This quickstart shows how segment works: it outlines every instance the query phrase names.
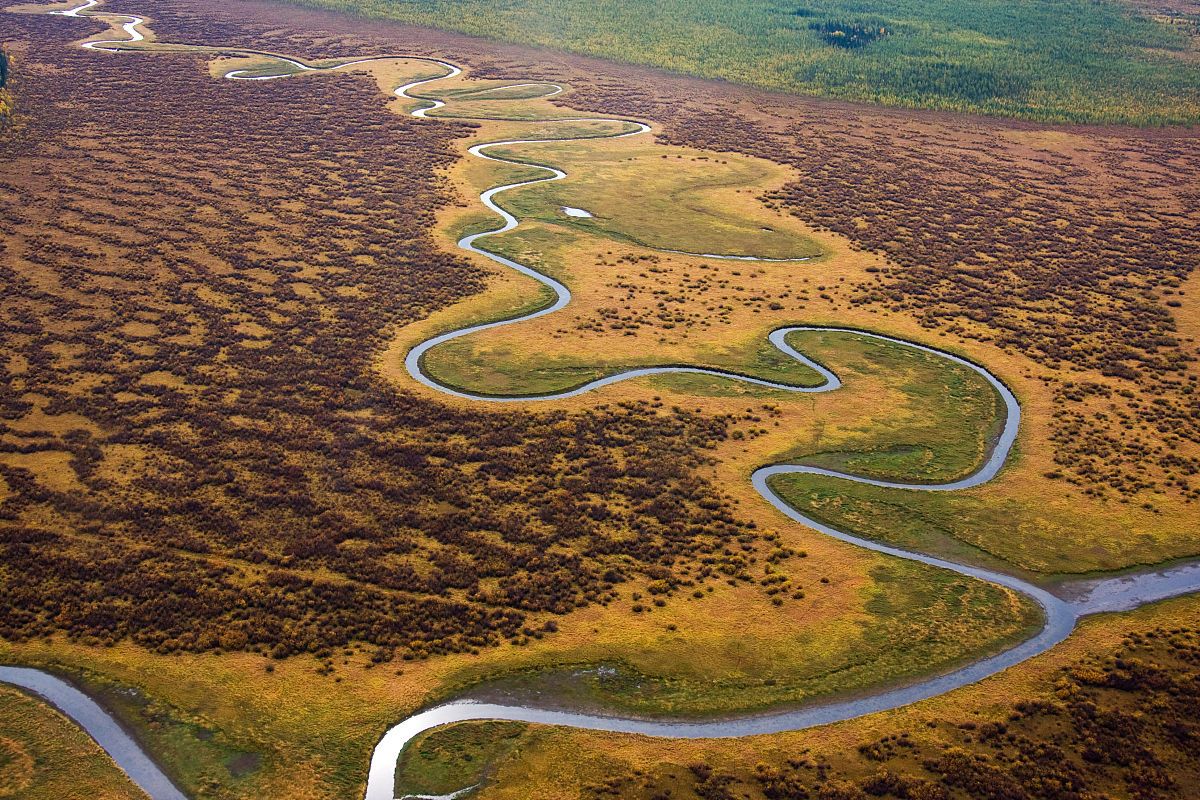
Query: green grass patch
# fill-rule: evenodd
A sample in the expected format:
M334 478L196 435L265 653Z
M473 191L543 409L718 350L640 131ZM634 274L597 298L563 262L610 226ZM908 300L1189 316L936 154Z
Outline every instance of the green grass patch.
M530 366L508 348L492 349L485 357L477 352L469 337L448 342L433 349L426 354L424 366L428 374L444 384L460 390L482 395L501 396L540 396L563 392L604 376L607 372L600 367L579 360L566 358L545 358L535 366Z
M568 173L567 179L528 186L506 194L503 204L521 219L534 219L628 243L663 250L777 258L813 258L823 252L816 242L804 236L764 224L764 218L750 219L739 209L728 209L726 196L711 192L759 185L769 176L764 165L746 158L695 156L668 159L660 149L596 151L546 144L494 150L493 155L553 164ZM561 212L563 206L587 209L593 218L569 218Z
M949 669L999 650L1028 635L1041 623L1040 611L1031 603L1022 600L1015 615L1004 589L946 572L895 561L872 570L873 586L865 592L867 619L859 623L861 630L852 647L833 654L814 634L798 637L791 648L773 648L766 664L713 681L681 675L646 674L623 667L613 672L591 674L589 687L597 703L649 714L702 714L755 710L863 691L866 687L902 682ZM823 652L820 658L805 658L806 653Z
M565 253L578 238L571 230L559 230L536 225L523 225L516 229L476 241L476 247L503 256L569 285L571 276L567 269Z
M204 792L216 786L228 787L253 786L258 773L275 755L273 748L237 736L213 727L203 719L190 714L160 698L151 697L134 687L122 685L96 673L89 672L71 676L86 687L88 693L109 710L130 729L136 731L143 746L175 781L190 794Z
M475 100L513 100L541 98L555 93L555 85L550 83L532 82L526 85L506 86L500 86L478 89L472 91L459 93L457 98Z
M291 62L268 58L264 57L261 63L257 63L238 69L239 77L250 78L301 74L304 70Z
M458 218L453 225L447 227L445 232L456 242L467 235L495 230L501 226L503 222L499 216L487 209L480 209Z
M999 395L983 377L966 366L956 364L938 355L896 343L840 332L798 332L788 335L788 344L834 370L845 384L839 392L856 392L856 382L868 376L883 376L904 395L904 404L876 409L870 419L854 423L849 430L829 431L821 420L816 420L808 439L779 455L778 460L836 469L878 479L928 483L946 482L962 477L979 466L1003 423L1004 405Z
M431 731L420 736L401 755L396 772L396 798L408 795L443 795L452 793L480 783L491 765L511 753L521 741L526 728L523 723L487 721L461 723Z

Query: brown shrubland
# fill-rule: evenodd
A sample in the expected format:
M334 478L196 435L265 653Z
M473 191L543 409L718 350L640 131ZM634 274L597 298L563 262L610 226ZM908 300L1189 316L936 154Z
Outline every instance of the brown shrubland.
M393 329L483 288L481 278L464 261L435 247L427 232L450 190L437 171L456 158L453 142L473 130L467 123L425 124L381 111L386 99L353 75L247 85L211 80L201 61L182 55L110 55L67 48L62 40L94 32L92 21L9 16L15 39L30 41L21 93L29 128L4 140L0 244L4 285L0 465L4 544L3 634L16 639L61 630L86 640L136 639L155 649L260 649L282 655L360 639L384 657L476 648L541 626L526 619L608 600L619 582L639 575L674 587L745 568L724 556L727 540L752 534L713 486L695 476L707 446L724 438L727 421L635 403L578 413L472 413L399 392L374 375L369 362ZM801 178L767 200L888 257L893 265L841 293L860 305L918 318L933 329L996 342L1045 366L1057 403L1054 438L1060 476L1095 492L1160 490L1194 498L1197 443L1194 344L1178 333L1174 312L1197 254L1194 133L1066 129L819 103L666 77L647 87L635 70L549 54L533 65L528 52L425 31L407 50L467 59L477 74L570 79L572 106L659 119L669 141L763 156L792 166ZM296 10L294 32L281 34L269 8L235 1L221 14L172 0L154 5L154 20L174 41L251 46L312 56L396 50L378 24L313 14Z
M726 545L754 534L715 487L695 475L709 445L724 438L726 421L632 402L579 413L471 413L398 392L373 372L373 359L392 329L482 288L469 264L432 246L433 212L448 199L436 171L455 158L451 143L473 130L468 124L429 124L387 113L375 88L348 74L266 85L213 81L201 60L182 55L112 55L63 47L70 25L90 33L91 21L11 16L17 36L32 43L22 97L29 126L0 143L6 168L0 179L3 391L0 402L0 637L19 640L60 631L84 642L109 643L128 637L155 651L258 650L281 657L356 642L372 645L381 659L465 651L543 633L548 616L613 598L616 585L640 576L674 590L743 574L745 559ZM218 21L187 32L196 42L236 38Z

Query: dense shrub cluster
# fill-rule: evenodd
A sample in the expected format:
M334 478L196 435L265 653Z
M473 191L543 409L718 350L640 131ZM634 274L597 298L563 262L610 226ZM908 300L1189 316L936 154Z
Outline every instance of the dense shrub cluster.
M0 131L10 125L14 111L14 100L10 85L10 57L4 50L0 48Z
M589 789L590 797L726 800L867 800L878 797L899 800L1100 800L1105 797L1156 800L1196 796L1200 777L1200 631L1180 628L1135 635L1107 659L1083 661L1064 671L1054 684L1054 700L1017 702L1005 721L935 725L918 735L902 731L862 744L856 753L827 754L804 751L781 760L776 755L743 772L732 772L701 763L686 769L667 767L651 775L619 776Z
M844 49L858 49L889 34L888 29L883 24L839 21L815 21L809 24L809 28L817 33L823 41L830 45Z
M601 408L592 413L475 412L397 392L375 372L375 361L391 330L482 288L470 265L435 249L428 231L447 193L437 170L456 159L451 144L471 126L424 123L382 111L385 100L370 82L346 74L254 84L212 81L203 62L183 56L105 55L60 46L95 23L13 16L14 36L31 41L30 58L54 59L24 82L31 135L0 140L0 286L0 636L22 638L62 631L86 641L134 640L161 651L252 648L281 656L356 641L376 646L380 658L466 650L539 633L550 615L613 598L616 585L639 576L675 588L743 570L742 542L756 539L718 490L693 474L727 423L648 403ZM195 20L186 41L245 41L245 32ZM263 39L251 44L289 52L306 43Z
M1200 197L1197 135L1191 131L1151 134L1086 130L1040 131L983 120L902 118L862 109L770 105L751 117L714 91L699 102L679 94L602 87L576 91L570 102L588 108L664 120L669 143L753 154L793 166L802 178L766 199L819 227L847 236L857 246L885 255L897 268L885 268L851 295L850 302L914 316L929 328L987 341L1026 355L1055 371L1055 455L1062 476L1098 494L1114 492L1123 498L1151 488L1199 498L1200 394L1194 368L1198 346L1180 335L1174 316L1187 300L1185 282L1200 259L1200 217L1190 211Z

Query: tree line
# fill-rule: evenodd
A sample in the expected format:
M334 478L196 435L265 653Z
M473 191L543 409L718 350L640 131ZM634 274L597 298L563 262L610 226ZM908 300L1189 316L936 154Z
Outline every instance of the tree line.
M9 85L10 61L9 53L0 48L0 130L11 123L14 109L14 99Z
M1108 0L1064 0L1054 3L963 3L946 0L903 4L826 0L817 9L788 7L783 3L718 0L513 0L500 6L486 0L290 0L297 3L450 30L802 94L909 107L935 108L1059 122L1130 123L1141 125L1186 124L1200 120L1200 65L1188 57L1191 46L1185 26L1161 24L1129 5Z

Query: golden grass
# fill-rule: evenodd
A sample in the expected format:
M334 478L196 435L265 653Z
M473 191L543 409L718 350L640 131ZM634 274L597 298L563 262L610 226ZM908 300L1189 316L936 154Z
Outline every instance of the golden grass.
M70 464L72 456L69 452L49 450L30 453L0 453L0 463L29 471L39 483L55 491L74 491L82 488L76 473Z
M103 750L72 722L44 703L7 686L0 685L0 798L18 798L22 800L145 800L145 795L120 771Z

